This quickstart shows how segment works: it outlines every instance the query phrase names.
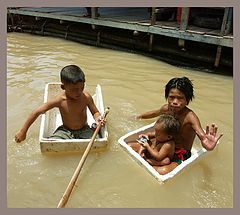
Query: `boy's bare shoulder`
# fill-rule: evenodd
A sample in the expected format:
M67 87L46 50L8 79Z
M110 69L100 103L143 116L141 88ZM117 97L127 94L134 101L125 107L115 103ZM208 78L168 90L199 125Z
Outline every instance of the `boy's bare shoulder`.
M198 117L194 111L188 108L187 109L186 116L187 120L192 121L196 120L197 118L198 120Z
M168 105L169 104L165 104L161 106L163 107L160 108L161 113L164 113L168 111L169 110Z
M93 99L90 93L89 93L85 91L83 93L86 99L89 101Z
M84 91L83 94L87 97L92 97L90 93L86 91Z
M49 103L56 104L54 105L59 106L62 102L66 100L66 96L64 92L62 92L56 96L55 97L50 99L48 102Z
M187 115L192 116L196 116L195 112L189 108L187 106L186 108L187 112L186 113Z

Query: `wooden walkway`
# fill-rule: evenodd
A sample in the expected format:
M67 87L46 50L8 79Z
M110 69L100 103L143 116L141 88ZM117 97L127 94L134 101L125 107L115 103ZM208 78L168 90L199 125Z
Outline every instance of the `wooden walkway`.
M209 29L188 25L186 29L182 29L179 24L175 21L157 21L152 25L150 15L147 8L141 7L133 8L135 7L119 7L115 8L113 7L109 8L105 7L99 9L100 16L97 18L89 18L82 16L86 13L86 9L82 7L47 7L45 8L27 8L9 9L7 13L38 17L48 18L66 21L84 23L92 25L109 27L130 30L140 32L145 32L154 35L164 35L164 36L177 38L183 40L188 40L205 43L228 47L233 47L233 35L222 35L220 30L215 30Z

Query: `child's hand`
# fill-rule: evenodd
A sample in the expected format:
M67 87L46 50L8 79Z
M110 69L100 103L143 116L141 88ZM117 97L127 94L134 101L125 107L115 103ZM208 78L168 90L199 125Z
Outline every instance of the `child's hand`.
M146 134L141 134L140 133L139 138L143 138L142 137L147 139L148 140L149 140L149 136Z
M143 142L145 143L141 143L141 147L142 145L145 149L146 148L149 146L148 142Z
M145 156L146 149L144 147L140 147L138 151L138 155L139 153L142 158L146 158L146 154Z
M26 139L26 133L21 131L20 131L15 135L15 140L18 144L19 143Z
M142 120L142 119L141 115L135 115L133 116L134 120Z
M97 124L101 124L101 126L105 126L106 122L106 118L105 120L102 116L99 116L96 121Z
M149 146L148 142L149 140L148 135L144 134L140 134L139 137L139 139L137 139L137 142L142 146L145 148L145 147Z
M207 124L206 128L206 132L204 136L203 135L201 142L202 140L202 144L206 147L205 148L210 151L214 149L216 145L219 140L223 135L224 134L219 134L221 135L217 136L217 132L218 128L217 125L216 125L213 123L210 128Z

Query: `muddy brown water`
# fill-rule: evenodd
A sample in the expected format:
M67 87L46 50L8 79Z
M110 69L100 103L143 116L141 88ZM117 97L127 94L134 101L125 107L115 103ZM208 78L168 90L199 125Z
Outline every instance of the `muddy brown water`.
M29 130L27 138L22 144L15 144L14 136L30 112L42 103L45 83L59 81L59 72L64 65L75 64L80 66L86 74L86 89L93 94L96 83L101 83L105 105L111 108L108 118L109 146L106 150L90 154L80 174L76 185L66 207L73 208L191 208L233 208L233 77L209 73L188 68L180 68L142 55L88 46L77 43L56 38L35 36L27 34L15 33L8 33L7 38L7 202L9 208L55 208L63 194L81 157L81 154L49 155L41 154L38 138L40 122L40 117ZM193 80L195 92L195 99L188 105L196 112L200 119L203 127L208 123L214 122L218 124L220 132L224 132L224 136L221 140L219 147L166 183L162 185L134 161L121 147L118 143L118 139L123 135L131 131L154 121L154 119L138 121L132 119L134 115L141 112L158 108L166 102L164 98L164 86L173 77L186 76ZM199 144L197 138L194 144Z

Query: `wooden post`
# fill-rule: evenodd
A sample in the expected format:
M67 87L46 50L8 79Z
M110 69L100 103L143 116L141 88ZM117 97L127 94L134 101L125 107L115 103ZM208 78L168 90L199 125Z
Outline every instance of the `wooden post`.
M7 9L7 13L11 21L11 24L13 27L15 23L14 22L13 14L9 12L9 9Z
M100 44L100 36L101 34L100 29L97 34L97 39L96 46L99 46Z
M68 32L70 25L68 25L66 29L65 38L67 41Z
M233 7L230 7L229 10L228 17L226 25L226 27L224 35L225 35L229 34L232 28L233 22Z
M91 7L91 18L95 18L93 19L97 18L97 12L98 14L97 9L96 7ZM96 25L92 25L92 29L96 29Z
M188 7L184 7L183 9L182 7L181 17L180 30L182 31L186 31L188 24L189 16L190 8ZM180 46L183 50L185 45L185 40L181 39L179 39L178 42L179 48Z
M151 18L150 23L151 25L155 25L156 21L156 7L152 7ZM149 51L151 52L152 51L153 39L154 35L152 34L150 34L149 43Z
M97 12L98 14L97 9L97 7L91 7L91 17L93 18L97 18L98 17Z
M230 9L228 6L226 9L225 7L224 14L222 24L220 34L219 32L219 36L224 36L226 27L227 20L229 16L229 9ZM215 61L214 66L217 67L219 66L221 54L222 48L221 46L218 46L217 49Z
M44 37L44 28L47 22L47 19L46 19L43 24L41 29L41 33Z
M155 25L156 21L156 7L152 7L151 18L150 23L151 25Z

